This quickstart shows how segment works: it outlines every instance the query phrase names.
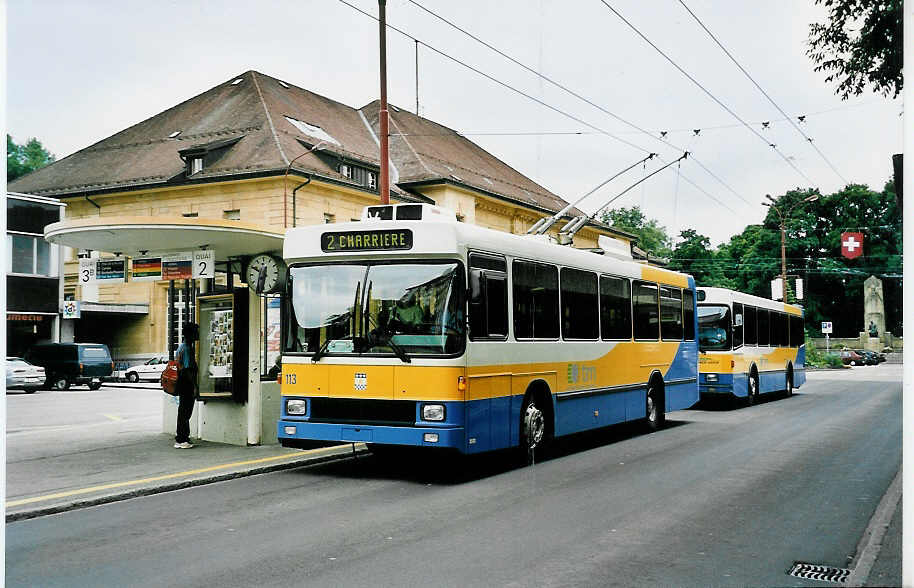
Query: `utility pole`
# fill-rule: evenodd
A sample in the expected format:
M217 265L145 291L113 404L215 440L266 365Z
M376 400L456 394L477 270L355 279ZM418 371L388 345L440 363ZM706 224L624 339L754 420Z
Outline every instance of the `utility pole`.
M379 189L382 204L389 204L390 181L389 176L389 116L387 98L386 46L386 0L378 0L379 6L379 29L380 51L380 115L379 119L380 167Z
M786 212L782 213L780 207L776 205L777 201L768 194L766 194L766 198L771 202L762 202L763 205L769 207L775 211L779 218L779 225L781 237L781 272L780 276L781 280L783 301L787 304L787 282L786 259L786 221L792 212L800 205L818 200L819 195L812 195L807 197L788 208Z

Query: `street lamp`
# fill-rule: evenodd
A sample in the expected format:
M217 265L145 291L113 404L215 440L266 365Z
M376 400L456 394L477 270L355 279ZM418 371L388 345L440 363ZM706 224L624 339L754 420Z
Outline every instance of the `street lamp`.
M321 141L309 149L290 161L285 172L283 184L284 184L283 213L283 229L287 228L287 178L294 162L306 155L324 148L326 144L324 141ZM293 225L295 219L293 217Z
M781 275L783 295L784 302L787 303L786 288L786 281L787 277L786 270L786 249L785 224L793 210L802 204L818 200L819 195L811 195L795 203L791 206L783 214L775 199L769 194L766 194L766 198L771 202L763 202L762 205L769 207L778 214L780 222L781 244L781 262L782 270Z

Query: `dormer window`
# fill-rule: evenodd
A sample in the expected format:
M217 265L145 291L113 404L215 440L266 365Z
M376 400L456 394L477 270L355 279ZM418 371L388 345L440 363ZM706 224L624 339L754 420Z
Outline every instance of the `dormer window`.
M352 179L353 175L353 169L351 165L345 164L340 164L338 170L340 174L349 179Z
M233 145L242 139L244 135L240 136L192 146L178 151L178 154L185 163L186 168L185 172L188 177L217 165L219 161L228 151Z
M368 188L373 189L377 189L378 185L377 184L377 173L370 171L368 173Z

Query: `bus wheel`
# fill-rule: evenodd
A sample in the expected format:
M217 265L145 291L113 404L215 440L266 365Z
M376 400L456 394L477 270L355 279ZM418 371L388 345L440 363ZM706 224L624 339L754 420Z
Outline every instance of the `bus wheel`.
M665 422L665 414L662 389L654 380L648 386L646 398L646 419L649 430L656 431L662 428Z
M793 374L790 372L788 372L786 382L786 388L785 392L787 397L789 397L793 395L794 386L793 381Z
M537 406L535 398L531 395L526 398L521 413L521 447L526 451L528 458L532 458L535 453L541 453L545 444L546 432L546 426L545 417L541 409Z
M56 376L51 379L50 384L51 389L58 391L64 391L68 390L69 386L69 382L65 376Z
M752 406L758 402L759 388L758 373L751 372L748 382L747 405Z

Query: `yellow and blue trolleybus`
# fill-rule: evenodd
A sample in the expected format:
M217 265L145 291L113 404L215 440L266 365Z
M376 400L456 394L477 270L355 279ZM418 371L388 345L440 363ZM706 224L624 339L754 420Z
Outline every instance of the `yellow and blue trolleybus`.
M537 450L554 437L633 420L644 420L655 428L663 423L666 412L691 407L698 399L695 282L690 276L637 263L621 254L602 255L555 244L546 237L514 235L458 222L453 212L420 203L366 207L360 221L291 229L285 238L284 255L288 268L278 438L284 446L301 447L313 440L450 448L469 454L513 447Z
M704 397L726 395L745 399L750 404L755 403L760 394L782 391L789 395L805 382L805 340L803 310L799 307L727 289L700 287L698 291L698 307L700 393Z

